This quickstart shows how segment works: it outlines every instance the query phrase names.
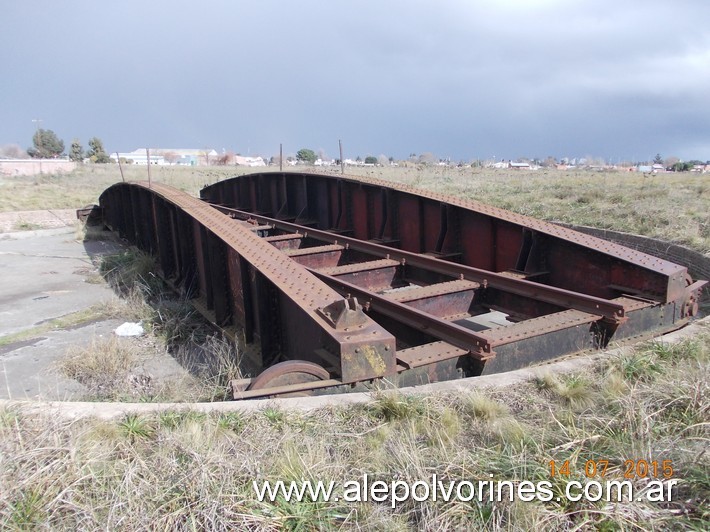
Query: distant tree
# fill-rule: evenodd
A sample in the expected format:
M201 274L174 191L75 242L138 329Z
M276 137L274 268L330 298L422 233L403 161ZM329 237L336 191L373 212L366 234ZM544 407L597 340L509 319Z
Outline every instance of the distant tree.
M179 154L173 151L168 151L162 154L165 160L171 164L175 164L180 158Z
M664 166L667 168L670 168L680 161L679 157L673 156L669 156L671 157L666 158L664 162Z
M219 156L218 156L216 164L220 166L225 166L233 163L234 161L234 157L235 157L234 153L230 151L231 152L226 152Z
M79 139L74 138L72 141L70 149L69 157L72 161L79 162L83 161L84 157L84 151Z
M386 155L382 154L377 158L377 160L379 165L383 166L387 166L389 163L389 161Z
M364 161L365 164L370 164L374 165L378 164L378 160L377 157L371 156L367 156Z
M104 148L103 143L98 137L93 137L88 141L89 149L87 155L91 161L95 163L104 164L110 162L110 159Z
M8 144L0 147L0 157L3 157L13 159L27 159L29 156L26 151L16 144Z
M541 166L546 167L552 167L556 166L557 162L555 158L552 156L548 156L543 162L542 160Z
M664 161L660 153L657 153L653 161L654 164L663 164Z
M64 142L51 130L38 129L33 136L33 147L28 149L27 152L32 158L55 158L62 154L64 150Z
M683 172L691 170L693 168L693 164L690 162L677 162L673 165L672 165L671 169L676 172Z
M311 164L315 162L317 158L316 154L313 150L304 148L298 151L296 155L297 160L303 162Z
M418 162L421 164L429 165L434 163L436 161L436 157L430 152L426 152L419 155Z

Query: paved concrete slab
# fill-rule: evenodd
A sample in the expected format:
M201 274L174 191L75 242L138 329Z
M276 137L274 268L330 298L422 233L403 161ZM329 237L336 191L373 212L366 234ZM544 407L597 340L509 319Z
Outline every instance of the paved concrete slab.
M16 237L8 235L0 240L0 337L34 327L45 321L85 309L91 305L111 300L117 296L104 284L93 284L86 282L87 277L96 272L89 256L114 251L117 246L110 242L92 242L80 243L75 240L73 231L60 233L41 231L27 239L22 232Z
M99 277L91 257L116 252L124 247L113 240L80 242L75 239L74 230L64 228L0 235L0 339L21 332L31 333L33 329L51 320L98 305L109 303L118 297ZM0 348L0 399L25 400L77 400L86 397L87 391L80 383L62 376L57 367L59 361L71 347L89 345L96 339L111 338L122 320L101 320L72 328L52 330L31 336L28 340L12 342ZM144 350L141 371L157 382L186 375L186 371L163 349L149 344ZM118 341L145 343L141 338L125 338ZM100 282L86 282L93 277Z
M57 369L58 363L72 346L85 345L95 338L110 337L115 329L121 322L117 320L108 320L69 330L54 331L30 341L26 345L4 352L0 348L0 398L13 399L77 400L86 396L87 390L78 382L63 376Z

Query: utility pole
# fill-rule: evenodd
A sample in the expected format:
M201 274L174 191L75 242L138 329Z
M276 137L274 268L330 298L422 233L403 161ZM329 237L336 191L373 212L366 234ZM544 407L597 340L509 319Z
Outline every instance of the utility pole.
M340 156L341 170L341 174L344 174L344 166L343 153L342 142L343 141L339 140L339 150Z
M125 182L125 178L124 175L121 161L118 152L116 152L117 161L119 166L120 174L121 172L122 182Z

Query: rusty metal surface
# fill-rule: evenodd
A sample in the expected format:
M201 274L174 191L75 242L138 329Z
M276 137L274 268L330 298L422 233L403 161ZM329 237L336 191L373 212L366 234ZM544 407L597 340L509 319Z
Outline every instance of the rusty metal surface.
M405 369L416 368L428 364L454 358L465 356L468 352L465 350L443 341L434 342L400 350L397 355L398 363L404 365Z
M477 357L498 345L519 354L522 344L532 348L528 360L546 360L546 353L557 353L561 344L567 349L604 345L628 319L628 314L651 311L659 320L670 319L659 301L675 302L683 308L672 315L688 318L696 308L697 295L704 282L687 287L686 268L620 246L549 224L473 202L463 202L437 194L421 193L380 181L300 174L249 175L244 186L248 189L261 179L275 180L303 193L282 199L278 211L285 214L294 198L299 215L309 219L309 227L304 227L285 216L272 217L267 204L261 213L227 204L216 207L229 215L274 227L280 235L271 236L276 242L286 234L299 234L301 250L287 254L307 257L333 244L346 247L337 258L310 262L309 268L343 294L357 294L371 314L401 338L405 350L437 345L436 338L444 338ZM514 323L473 333L456 329L463 320L488 309L506 312ZM202 197L209 200L214 189L229 190L229 180L203 190ZM487 365L508 368L510 360ZM540 235L555 235L555 240L540 240ZM447 329L440 319L457 322ZM362 256L355 260L349 255L356 251ZM553 337L559 345L545 346ZM308 201L316 201L317 209L310 208ZM392 301L407 306L389 306Z
M601 316L582 312L574 310L565 311L527 320L506 326L488 329L485 333L492 346L499 346L514 342L534 336L542 335L551 332L593 323L599 320Z
M296 212L312 220L317 228L338 231L361 240L390 243L394 247L420 254L429 254L492 272L522 270L528 279L543 275L540 283L604 298L634 293L663 302L674 300L684 294L686 268L653 256L546 222L473 201L426 191L387 181L349 176L275 172L250 175L223 181L203 189L200 196L210 201L237 187L241 190L258 189L264 182L277 183L290 191L286 196L274 197L271 205L261 202L262 213L285 218L281 213ZM255 213L247 198L239 204L225 204Z
M249 386L249 390L258 390L280 386L286 386L296 384L330 380L330 375L328 371L316 363L299 360L289 360L274 365L261 372L256 378L252 380Z
M338 279L334 279L322 274L316 270L312 270L314 274L336 289L341 293L355 295L366 309L385 315L411 327L423 331L427 334L448 342L467 351L472 357L482 360L494 357L489 339L484 335L415 308L393 300L387 297L361 288L357 286Z
M382 181L307 174L263 173L227 180L202 189L203 202L162 184L115 184L101 196L101 207L108 225L139 247L157 255L164 276L174 287L191 296L209 319L227 331L241 328L247 341L260 343L263 374L235 386L235 398L303 393L386 377L393 383L414 384L505 371L582 350L603 347L612 339L631 338L650 331L680 327L695 313L705 281L691 281L684 267L579 233L482 204L419 191Z
M406 192L413 195L431 199L451 205L458 206L489 216L554 236L604 253L610 256L622 259L639 266L668 274L674 274L678 269L678 265L673 263L618 244L582 233L547 222L509 211L473 200L428 191L392 181L387 181L365 177L344 176L339 178L345 181L356 183L365 183L376 186Z
M559 305L584 311L597 312L611 319L623 319L625 313L623 306L602 298L538 283L500 273L488 271L440 259L430 256L409 252L368 241L364 242L354 238L319 230L311 229L307 232L311 238L317 238L327 242L336 242L346 243L352 249L361 251L377 257L382 257L412 266L418 266L428 271L442 274L457 278L461 277L512 293ZM286 231L303 231L302 227L297 224L286 222L223 206L213 206L220 211L245 218L252 217Z
M127 188L131 194L143 194L165 200L171 209L178 209L194 222L196 268L199 272L200 290L219 325L224 325L229 313L226 305L236 306L225 298L230 286L236 291L241 290L258 309L252 314L255 329L261 332L262 349L271 335L285 335L289 345L280 345L279 349L291 349L296 354L303 350L302 358L309 358L312 351L325 346L342 359L349 359L340 369L342 381L352 381L383 376L395 371L395 345L393 336L369 318L355 330L339 329L323 317L321 310L342 300L342 296L317 279L305 269L248 229L202 202L182 192L160 184L134 183L114 185L102 195L108 214L108 218L121 227L129 227L132 231L124 231L133 243L141 243L132 232L145 225L147 213L136 214L129 220L120 216L114 217L111 209L118 210L120 214L125 214L125 204L113 205L108 197L124 196ZM218 244L213 238L230 248L251 267L249 286L246 290L240 285L241 273L231 269L227 272L224 259L231 254L220 253ZM163 226L158 233L158 241L170 241L173 235ZM161 254L161 263L168 263L174 255L165 248ZM281 313L285 319L278 323L272 321ZM272 304L265 304L263 298L273 298ZM361 352L366 352L368 356L357 356ZM164 217L158 216L154 219L164 221ZM270 285L277 291L271 292Z

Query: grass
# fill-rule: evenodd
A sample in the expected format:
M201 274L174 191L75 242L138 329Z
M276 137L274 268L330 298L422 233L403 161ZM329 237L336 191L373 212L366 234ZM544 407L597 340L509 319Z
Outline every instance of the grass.
M131 371L134 367L137 359L136 346L128 342L124 342L112 337L108 340L99 341L95 339L91 344L85 347L78 347L70 348L66 355L60 360L60 370L67 376L76 380L85 386L93 397L104 400L116 399L119 393L125 389Z
M3 193L0 197L0 212L48 209L74 209L97 203L100 195L108 186L121 181L120 169L115 165L85 165L70 173L54 176L49 175L0 177ZM169 184L194 195L204 186L225 178L243 173L254 172L253 168L221 167L151 167L152 179ZM147 180L147 167L128 166L124 168L127 181Z
M407 168L383 168L347 169L352 173L404 183L415 187L482 202L540 219L628 232L679 243L705 253L710 251L710 214L706 206L710 192L706 175L682 173L648 175L610 170L604 172L543 170L526 172L470 168Z
M38 224L20 219L19 221L14 224L13 230L18 231L29 231L39 229L43 226Z
M710 252L710 216L707 205L710 189L705 174L673 173L652 175L615 171L604 172L543 170L527 172L473 168L411 167L347 168L349 174L394 181L425 189L483 202L541 219L629 232L680 243L702 252ZM3 194L0 198L0 212L54 208L76 208L95 203L104 189L121 180L119 169L112 165L86 165L67 175L55 176L0 177ZM153 180L171 185L194 195L204 186L229 177L265 170L256 168L224 167L155 167L151 169ZM126 180L147 180L146 167L127 166ZM296 170L318 171L314 168L303 167Z
M619 357L601 363L585 375L545 376L514 388L481 390L474 393L442 393L425 397L397 392L376 392L371 404L324 408L306 413L268 406L250 413L204 413L168 410L149 415L129 415L114 421L70 420L6 409L0 416L0 528L144 528L146 522L159 529L349 530L353 529L600 530L702 530L710 524L710 456L706 449L710 433L709 383L710 335L707 331L693 341L676 344L643 344ZM550 481L553 492L562 494L566 480L583 480L587 461L609 460L605 480L624 480L625 460L672 460L673 478L678 480L671 503L632 501L606 503L562 500L518 502L406 501L391 509L389 502L292 501L258 502L252 488L252 480L316 480L340 482L363 479L412 482L437 476L443 482L465 480ZM569 476L550 477L550 460L560 465L569 460ZM626 390L622 394L609 393L608 375L621 379ZM653 371L645 362L625 372L632 357L653 362ZM634 477L629 480L639 492L649 479Z

